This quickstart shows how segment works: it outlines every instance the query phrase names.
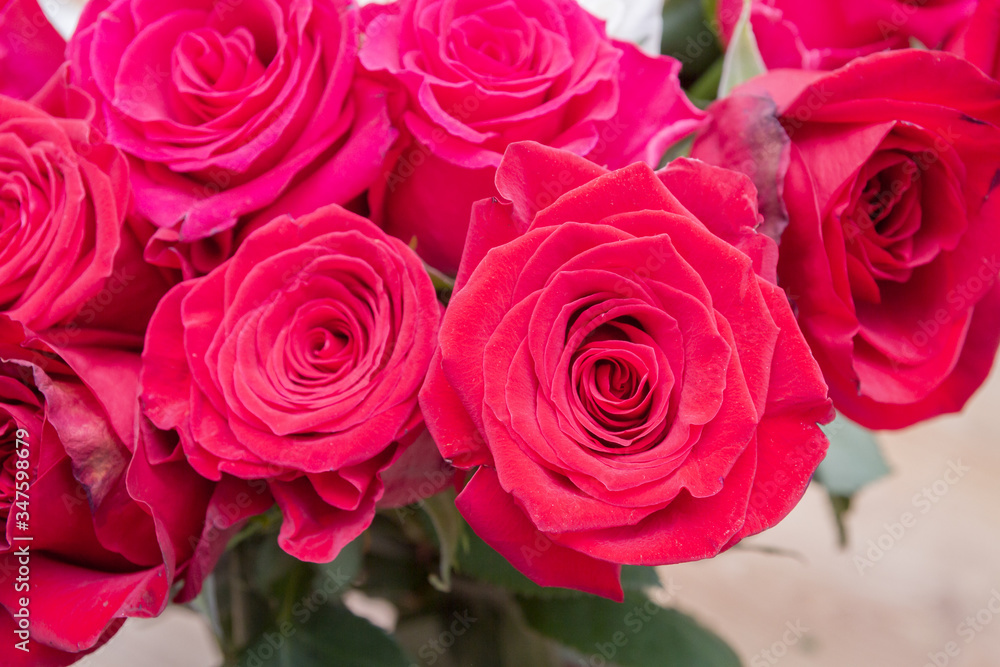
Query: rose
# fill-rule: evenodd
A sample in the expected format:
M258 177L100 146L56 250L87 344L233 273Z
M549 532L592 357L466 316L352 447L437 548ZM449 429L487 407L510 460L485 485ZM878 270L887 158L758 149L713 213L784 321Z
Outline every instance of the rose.
M607 32L609 36L636 44L652 55L659 55L663 26L663 16L664 0L580 0L579 4L591 13L607 22ZM374 3L389 4L390 0L359 0L361 6Z
M346 203L359 196L377 175L381 156L395 138L386 117L385 96L371 83L355 79L358 11L346 0L319 2L306 0L204 0L179 6L154 0L95 0L87 5L68 50L74 77L95 96L110 140L131 156L138 209L160 229L149 251L157 261L199 272L209 269L231 253L236 222L272 206L264 221L279 213L301 214L328 203ZM214 240L190 247L189 243L210 237Z
M946 47L947 50L966 59L977 66L995 79L1000 78L1000 5L999 0L979 0L973 15L963 23L949 41Z
M72 337L80 327L109 327L141 333L159 297L166 292L174 277L168 273L148 266L142 261L142 244L148 233L141 224L127 217L130 195L127 160L88 123L93 104L78 90L65 86L64 76L55 76L30 104L0 96L0 211L3 220L0 232L0 311L36 330L70 324L61 334Z
M267 483L285 517L278 543L294 557L315 562L328 561L369 525L384 488L379 476L423 431L416 398L432 353L440 315L435 291L419 259L405 244L384 234L369 221L331 205L297 220L281 216L252 233L229 260L205 277L184 282L166 295L149 325L144 353L143 398L146 412L161 429L176 429L187 457L198 472L213 480L225 473Z
M840 2L821 1L806 3L793 0L753 0L751 24L767 68L835 69L855 58L886 49L907 48L912 37L931 47L939 46L958 23L971 13L976 0L844 0ZM743 7L743 0L718 0L717 17L722 37L728 42Z
M600 22L571 0L496 0L470 5L450 0L406 0L391 6L366 6L366 28L359 62L400 92L392 117L403 136L387 159L385 178L371 188L372 219L406 242L417 237L417 250L426 261L445 272L454 273L461 255L473 201L496 194L493 178L507 144L527 138L568 150L602 164L620 167L640 159L655 167L669 145L693 129L702 115L685 99L678 82L679 63L671 58L647 56L630 44L608 39ZM546 176L554 199L563 187L557 174Z
M205 523L207 517L230 505L238 492L247 496L246 507L260 506L236 479L215 486L197 475L156 438L136 431L140 337L90 331L77 337L71 347L56 346L0 314L0 526L0 623L7 637L0 647L0 662L5 665L66 665L104 643L119 628L124 617L150 617L161 613L172 597L171 588L186 578L178 599L191 600L241 517L233 515L226 526Z
M1000 86L965 62L949 54L910 50L868 56L832 73L775 72L749 82L735 97L713 106L711 127L695 143L693 156L765 176L759 188L776 194L788 217L771 229L780 236L779 280L798 306L798 321L825 374L835 405L848 417L870 428L900 428L943 413L958 411L989 374L1000 337L1000 288L995 284L1000 265L1000 198L992 196L1000 166ZM763 126L776 126L776 132L759 132Z
M798 330L785 295L772 283L776 251L770 239L753 231L758 222L752 186L744 176L687 159L674 162L658 175L641 163L611 173L569 153L527 142L510 146L497 173L497 188L509 204L490 199L477 203L455 291L441 327L439 347L420 397L425 419L445 458L462 468L479 467L456 501L473 530L529 577L542 585L571 587L621 600L618 564L657 565L710 557L779 521L800 498L827 445L816 423L833 417L821 374ZM550 206L541 185L553 169L566 172L569 191Z
M0 0L0 94L20 99L27 99L36 93L62 64L65 41L55 30L35 0Z
M580 5L590 12L607 22L607 32L609 36L636 44L652 55L659 55L663 29L663 18L664 0L580 0Z

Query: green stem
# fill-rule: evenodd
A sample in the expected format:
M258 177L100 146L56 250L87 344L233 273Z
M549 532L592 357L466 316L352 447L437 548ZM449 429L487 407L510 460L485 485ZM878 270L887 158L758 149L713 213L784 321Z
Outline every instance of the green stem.
M203 585L202 593L192 604L208 618L214 633L221 646L223 635L222 625L218 602L218 589L214 572L205 577Z
M231 554L229 573L231 616L231 628L230 639L231 645L237 652L243 649L249 642L249 633L248 612L246 604L246 583L243 576L242 549L234 549Z
M688 90L688 95L697 106L705 106L709 103L717 98L719 85L721 80L723 65L723 58L719 57L699 79L692 84Z
M315 574L313 569L308 563L298 563L292 570L286 582L282 603L277 615L277 623L279 628L284 621L291 621L295 606L307 593Z

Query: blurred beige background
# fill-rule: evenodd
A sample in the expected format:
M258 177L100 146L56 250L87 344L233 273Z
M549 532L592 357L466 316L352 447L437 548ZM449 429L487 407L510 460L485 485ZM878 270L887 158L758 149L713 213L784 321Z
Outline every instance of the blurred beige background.
M713 560L661 568L662 577L675 592L672 602L727 638L749 667L945 667L997 667L1000 661L1000 574L1000 371L995 370L989 383L974 398L962 416L941 418L927 424L879 438L893 473L859 494L848 520L850 544L844 551L836 545L836 529L823 490L811 487L800 504L780 526ZM116 638L83 663L91 667L214 667L220 663L209 632L196 614L178 608L155 620L129 620ZM795 556L772 555L759 550L772 548L788 551ZM901 521L907 513L913 517L906 527Z
M995 368L991 379L959 417L944 417L906 431L878 436L893 472L858 495L848 519L849 547L838 549L834 521L822 489L814 487L781 525L747 542L755 546L785 549L801 554L799 559L736 550L711 561L664 568L663 573L681 586L678 603L728 638L750 667L779 664L789 667L914 666L996 667L1000 660L1000 370ZM785 634L789 622L800 631ZM909 528L901 522L908 513Z

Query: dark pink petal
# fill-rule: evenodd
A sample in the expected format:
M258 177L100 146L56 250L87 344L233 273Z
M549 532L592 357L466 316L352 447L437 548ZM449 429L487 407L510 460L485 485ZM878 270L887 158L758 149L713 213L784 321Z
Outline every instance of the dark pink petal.
M669 147L698 128L706 116L689 101L681 88L678 76L682 63L667 56L651 57L630 43L615 41L615 46L622 50L620 73L621 96L617 114L610 120L596 124L600 140L587 157L597 163L616 169L641 161L654 168L658 165Z
M479 469L456 500L457 507L476 533L520 571L540 585L567 587L588 592L618 601L624 599L620 583L620 566L610 562L596 559L563 546L535 528L510 496L501 488L494 471L484 467Z
M766 217L763 223L758 213L757 192L751 180L737 172L711 167L698 161L681 158L672 162L657 174L669 191L701 222L713 233L750 256L754 263L754 271L772 283L777 283L778 248L768 231Z
M19 99L27 99L40 90L62 63L65 49L65 42L52 26L36 0L7 0L0 11L0 71L0 93Z
M537 212L548 207L564 194L604 174L607 170L586 159L530 141L513 143L507 148L496 175L496 186L501 196L513 204L513 216L521 233L529 227Z
M458 468L466 469L491 462L492 458L485 446L485 441L466 409L458 395L446 379L441 362L440 349L432 359L426 380L420 394L420 403L428 429L445 460L449 461Z

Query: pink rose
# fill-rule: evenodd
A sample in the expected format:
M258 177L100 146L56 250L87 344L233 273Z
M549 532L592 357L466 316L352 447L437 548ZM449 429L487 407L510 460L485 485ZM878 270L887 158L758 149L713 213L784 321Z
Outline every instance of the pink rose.
M285 517L278 543L296 558L316 562L329 561L369 525L385 488L380 476L424 431L416 399L436 341L440 312L434 288L418 257L403 243L386 235L369 221L334 205L295 220L283 215L253 232L230 259L206 276L177 285L162 301L147 331L142 380L145 412L160 429L175 429L191 465L209 480L228 474L248 480L265 480ZM407 503L406 494L392 494Z
M0 94L20 99L27 99L36 93L55 72L64 60L65 41L55 30L35 0L2 0L0 4Z
M778 522L798 501L828 445L817 424L833 418L826 386L798 328L785 295L773 282L777 252L772 240L754 231L759 222L753 187L745 176L691 160L677 160L657 174L641 163L611 172L571 154L528 142L511 145L498 169L496 185L507 204L494 199L477 202L455 292L442 324L439 347L420 398L427 424L446 459L476 472L456 500L459 509L475 532L539 585L572 587L621 600L619 564L658 565L711 557ZM542 185L548 174L566 172L569 192L551 204Z
M833 72L775 71L754 79L710 108L711 120L692 148L693 156L721 166L747 170L772 203L771 235L780 240L779 281L796 304L798 322L823 370L836 408L866 428L897 429L943 414L959 411L990 374L1000 341L1000 196L1000 85L954 55L922 50L904 50L867 56Z
M394 138L386 113L384 94L375 86L355 78L358 11L348 0L200 0L179 5L152 0L94 0L88 3L68 49L74 78L95 96L109 139L131 157L138 210L160 228L149 251L155 260L193 272L208 270L231 253L236 223L271 206L266 221L278 212L302 214L328 203L347 203L362 194L377 175L382 156ZM213 238L192 248L190 243Z
M394 5L365 7L366 26L360 61L367 70L382 77L399 91L392 117L403 135L386 161L384 179L372 186L372 218L405 242L417 237L417 249L426 262L454 274L462 252L473 201L497 194L492 181L508 143L532 139L616 168L640 160L655 167L668 147L695 127L702 114L687 101L678 83L679 63L671 58L646 56L636 46L607 38L603 24L572 0L494 0L472 4L449 0L404 0ZM551 196L558 197L564 186L551 174Z
M200 477L161 440L137 430L140 337L91 331L77 337L71 347L56 347L0 314L0 526L0 625L6 637L0 648L0 664L45 667L70 664L107 641L126 617L152 617L161 613L177 590L181 601L194 597L242 515L222 524L213 518L243 495L248 512L261 511L261 500L270 500L233 478L216 485Z
M941 45L957 24L971 13L977 0L843 0L839 2L820 0L805 2L798 0L753 0L752 26L765 63L769 69L785 68L834 70L855 58L886 49L907 48L912 36L931 48ZM718 0L717 17L721 35L727 43L743 7L743 0Z
M973 15L963 23L949 41L946 47L947 50L966 59L995 79L1000 79L1000 0L979 0Z
M79 90L65 85L65 72L53 78L31 103L0 97L0 214L4 217L0 237L0 311L38 331L60 324L68 328L63 335L72 335L80 328L108 327L141 334L156 304L175 279L172 273L148 266L142 260L142 246L152 230L128 216L130 193L127 160L89 123L93 102Z

